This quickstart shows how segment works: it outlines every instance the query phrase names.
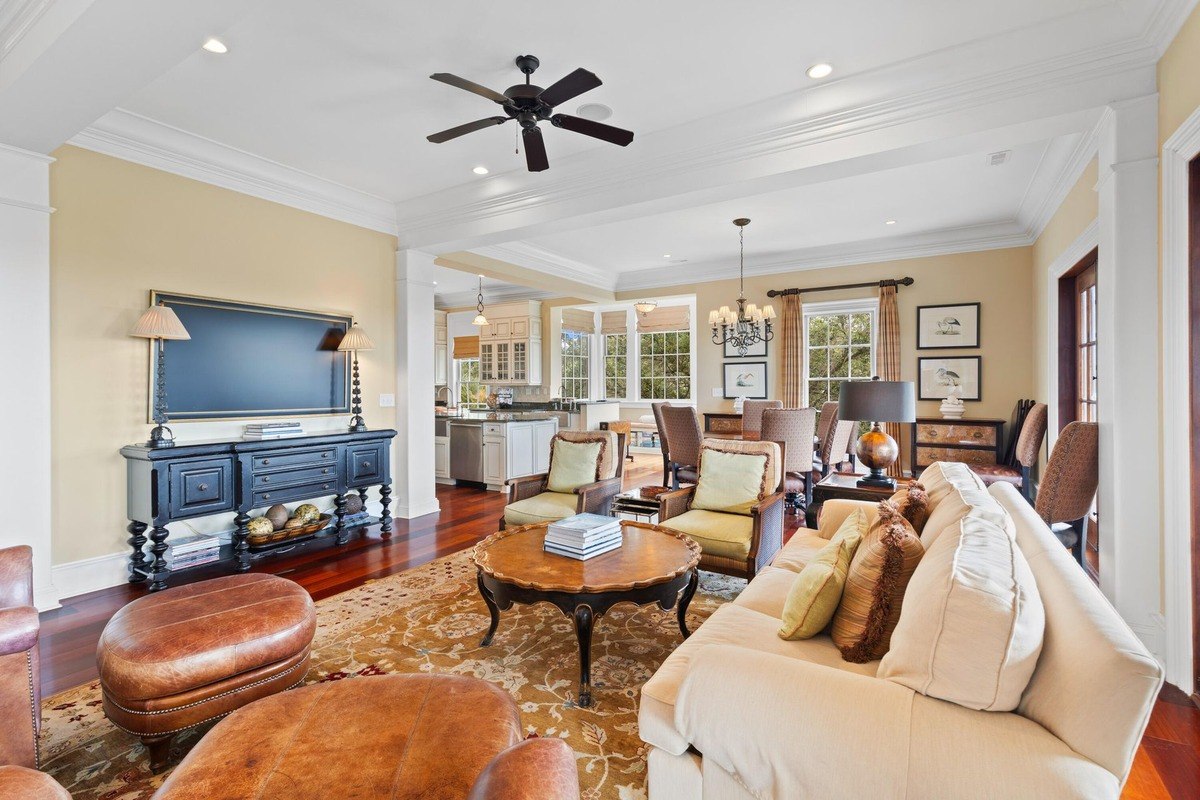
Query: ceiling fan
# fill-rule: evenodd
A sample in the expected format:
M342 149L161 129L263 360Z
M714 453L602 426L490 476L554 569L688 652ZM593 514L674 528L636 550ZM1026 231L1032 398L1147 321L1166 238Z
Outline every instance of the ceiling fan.
M553 108L601 85L601 80L592 72L579 68L546 88L531 84L530 76L541 64L534 55L522 55L515 59L516 65L525 76L526 84L517 84L500 93L450 73L434 73L430 78L475 93L500 105L507 116L493 116L467 123L427 136L428 141L440 144L466 134L515 119L521 125L528 169L534 172L548 169L549 162L538 122L545 120L557 127L627 147L635 135L630 131L579 117L553 112Z

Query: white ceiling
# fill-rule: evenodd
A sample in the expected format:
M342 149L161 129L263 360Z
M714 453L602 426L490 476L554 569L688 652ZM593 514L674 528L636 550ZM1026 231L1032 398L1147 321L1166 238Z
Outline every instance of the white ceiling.
M634 130L638 137L698 118L813 86L803 71L818 60L836 64L837 79L988 37L1035 27L1077 12L1118 5L1104 0L1011 0L982 14L980 5L954 0L907 0L903 2L798 3L793 0L762 0L740 8L722 0L620 0L588 5L533 1L418 4L362 0L349 6L320 0L265 0L221 36L231 50L221 57L199 50L124 103L127 110L233 147L392 200L408 199L476 180L470 168L482 164L496 173L517 170L512 179L523 186L545 183L545 176L523 172L523 156L514 155L514 124L489 128L440 146L426 142L425 135L497 112L490 101L427 78L434 71L452 72L500 91L522 78L511 62L518 53L534 53L543 65L535 76L543 87L580 65L596 72L606 84L570 103L569 112L583 102L604 102L616 112L607 122ZM617 148L567 131L551 129L545 133L553 173L555 160L579 151ZM1107 39L1109 27L1094 19L1077 29L1076 46ZM1030 60L1062 47L1058 40L1025 43Z
M479 288L479 275L442 266L434 266L435 304L439 309L475 305ZM511 299L534 299L548 294L531 290L527 287L493 278L484 277L482 283L485 304Z

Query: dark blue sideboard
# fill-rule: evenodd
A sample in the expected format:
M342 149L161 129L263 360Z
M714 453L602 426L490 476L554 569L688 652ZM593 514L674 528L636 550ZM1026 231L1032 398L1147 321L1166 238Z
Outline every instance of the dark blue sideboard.
M127 464L127 504L131 582L150 581L150 592L164 589L170 572L165 557L169 522L235 511L234 564L237 572L250 569L249 545L246 538L251 509L336 494L336 544L345 544L350 537L344 525L347 493L357 491L365 501L368 488L379 485L382 508L381 532L384 537L391 535L390 495L390 444L397 431L387 429L354 433L317 434L272 441L227 440L187 443L164 449L131 444L120 451ZM147 541L151 542L149 558L142 550Z

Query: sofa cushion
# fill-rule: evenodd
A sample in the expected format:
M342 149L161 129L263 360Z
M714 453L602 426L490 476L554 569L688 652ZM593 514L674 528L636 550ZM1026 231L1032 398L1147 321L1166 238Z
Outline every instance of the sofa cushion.
M896 492L891 498L892 502L896 503L901 515L907 519L917 533L921 535L931 511L928 495L923 484L918 481L911 481L908 485Z
M879 503L879 515L868 531L852 560L842 600L834 617L831 637L847 661L864 662L881 658L888 650L891 634L898 621L906 587L925 550L915 532L890 501Z
M738 595L732 603L778 620L782 620L785 603L797 576L798 572L772 566L768 566L757 573L755 577ZM823 540L824 545L829 544Z
M606 444L602 441L574 442L555 436L551 444L551 461L547 484L548 491L562 493L573 492L580 487L596 482L599 477L599 466L601 458L601 451Z
M707 447L701 447L699 479L692 502L691 508L744 515L749 515L751 509L763 495L764 475L768 459L765 454L748 454L724 452Z
M1001 528L981 518L967 516L941 534L923 557L910 582L899 621L892 637L891 648L880 664L879 676L912 688L918 692L977 710L1010 711L1016 708L1036 666L1041 649L1045 622L1044 610L1030 568L1013 539Z
M969 514L985 519L1002 528L1015 538L1015 529L1011 520L998 503L987 491L980 478L964 464L937 462L924 472L921 477L929 499L930 513L921 534L922 544L928 549L940 534Z
M768 616L730 602L720 607L687 639L669 656L641 689L642 699L639 706L639 736L647 743L676 754L684 752L689 744L675 728L674 705L679 689L688 673L692 658L702 648L712 644L727 644L802 660L838 670L874 677L879 662L855 664L844 661L829 637L824 635L805 640L785 641L775 635L779 622L778 617Z
M573 493L544 492L532 497L507 505L504 510L504 520L507 525L519 525L554 522L576 514L579 496Z
M800 572L830 540L814 532L806 529L799 529L788 539L772 561L770 565L796 573Z
M753 528L753 517L694 508L676 517L672 517L662 524L666 527L681 531L697 541L705 554L743 560L748 558Z
M867 529L865 515L858 510L846 520L831 540L795 578L785 602L779 636L785 639L808 639L824 630L830 623L840 602L851 561Z

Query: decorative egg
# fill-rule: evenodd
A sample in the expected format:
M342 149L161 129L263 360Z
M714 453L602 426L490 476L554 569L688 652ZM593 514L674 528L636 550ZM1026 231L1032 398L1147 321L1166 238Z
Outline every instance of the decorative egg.
M265 517L259 517L250 520L247 524L247 529L250 534L256 536L268 536L274 532L275 528L271 521Z
M360 513L363 508L363 502L361 497L356 494L350 494L346 496L345 507L345 513L348 515L354 515Z
M268 509L264 517L272 523L275 531L281 530L284 526L289 518L289 514L286 508L281 504L277 504Z
M307 521L316 521L320 516L320 511L314 504L302 504L295 509L293 516L297 518L301 518Z
M284 526L285 529L292 529L300 527L307 524L308 520L297 516L288 519Z

